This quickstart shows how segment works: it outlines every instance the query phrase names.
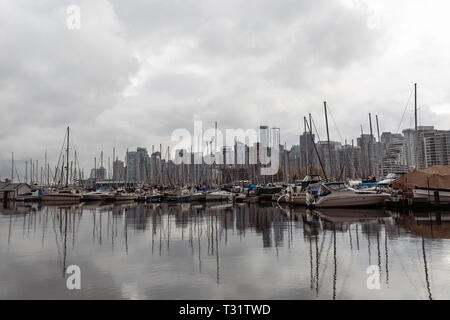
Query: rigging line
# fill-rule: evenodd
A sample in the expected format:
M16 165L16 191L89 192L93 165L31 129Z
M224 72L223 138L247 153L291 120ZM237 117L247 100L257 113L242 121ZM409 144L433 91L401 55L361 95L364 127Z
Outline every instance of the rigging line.
M321 140L317 129L316 126L315 122L313 118L311 118L312 120L313 126L317 136L318 140L318 142L321 142Z
M67 131L66 131L63 141L62 147L60 153L57 165L57 168L59 168L60 163L65 144L66 143ZM56 185L56 178L57 180L56 174L57 176L57 170L55 170L54 182Z
M340 141L342 145L344 143L344 139L343 139L338 127L335 121L332 113L331 110L330 106L327 103L327 109L333 122L335 128L338 133L339 137L340 137L341 141Z
M413 93L414 92L414 88L413 88L410 93L409 97L405 106L404 109L399 125L397 129L396 133L399 133L400 128L403 121L409 104Z
M19 183L21 182L21 179L20 179L16 164L14 161L14 167L17 178ZM26 184L26 181L25 182Z
M337 131L339 136L341 140L341 144L344 145L344 139L343 139L338 127L334 119L333 115L331 111L331 109L327 103L327 108L334 125L336 130ZM347 152L345 152L345 154L347 158L350 162L351 163L353 163L352 158L351 158L349 153ZM340 169L341 173L339 174L342 176L345 165L343 163Z

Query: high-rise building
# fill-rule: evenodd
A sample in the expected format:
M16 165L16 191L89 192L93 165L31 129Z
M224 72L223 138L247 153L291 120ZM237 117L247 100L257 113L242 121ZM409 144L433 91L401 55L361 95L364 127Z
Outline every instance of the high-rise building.
M275 146L279 148L280 148L280 128L277 127L273 127L271 130L271 146Z
M376 174L375 165L375 144L376 142L374 136L370 134L363 134L357 138L357 144L361 149L361 164L362 176L365 177Z
M317 147L322 163L323 167L325 168L325 172L328 179L338 179L341 174L341 167L339 161L338 151L342 148L341 142L330 141L330 148L327 141L320 141L317 143Z
M127 161L126 174L128 182L145 182L149 181L150 177L151 169L151 162L146 148L142 148L138 147L136 151L132 151L127 153Z
M425 166L428 167L434 165L450 165L450 131L440 131L436 130L433 135L429 134L424 137L424 154Z
M90 178L92 179L101 180L105 180L106 178L106 169L103 167L99 167L101 168L91 169L91 171Z
M125 171L124 162L120 160L116 159L113 163L113 180L116 181L124 181L125 179Z
M400 174L407 173L409 169L408 167L407 144L407 139L401 134L393 134L389 132L384 132L381 138L384 148L382 156L382 160L379 164L379 171L382 176L386 176L390 173L395 173Z
M270 145L270 136L269 127L264 125L265 126L260 126L259 137L259 141L262 147L269 147Z
M312 165L317 164L317 157L314 148L314 141L315 137L313 133L312 135L308 132L304 132L299 138L299 142L301 153L301 164L302 168L307 166L307 162Z

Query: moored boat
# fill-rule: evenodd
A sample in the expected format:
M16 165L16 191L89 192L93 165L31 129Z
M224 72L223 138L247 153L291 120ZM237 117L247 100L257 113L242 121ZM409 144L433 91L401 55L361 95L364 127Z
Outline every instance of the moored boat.
M201 202L206 201L206 194L202 192L196 192L198 193L193 193L191 196L191 201L196 201Z
M383 205L385 201L390 198L390 194L379 192L376 193L360 191L349 188L342 182L336 182L338 183L321 184L316 198L311 192L308 192L306 201L308 205L319 208L328 208L351 207L357 207L376 206Z
M206 193L206 201L231 201L232 199L232 193L231 193L227 191L212 191L214 192L210 192Z
M102 192L98 191L92 191L94 192L89 192L82 195L82 200L85 201L101 201L102 199Z
M44 202L65 203L78 203L82 199L82 195L79 193L75 193L71 190L59 190L59 191L47 193L43 193L41 196L41 201Z
M124 190L117 190L114 194L113 192L113 196L116 202L117 201L135 201L138 197L136 194L132 193L125 192Z
M177 203L190 202L191 200L191 196L188 190L186 189L178 189L174 190L165 194L164 199L169 202L179 202Z
M413 190L413 195L414 199L419 200L427 200L432 203L442 203L440 202L449 203L450 201L450 189L442 188L431 188L415 187Z

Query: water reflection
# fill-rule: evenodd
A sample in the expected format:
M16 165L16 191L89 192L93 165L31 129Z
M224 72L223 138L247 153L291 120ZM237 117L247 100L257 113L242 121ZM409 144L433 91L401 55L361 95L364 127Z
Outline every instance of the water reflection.
M286 299L348 299L411 298L416 299L449 298L447 272L450 261L450 252L447 245L450 234L450 212L395 212L379 209L338 209L318 210L298 209L252 204L230 205L217 204L195 205L139 204L126 202L115 204L94 203L65 206L42 206L38 204L8 203L0 211L1 261L7 261L0 268L2 283L6 289L0 293L0 298L185 298ZM65 269L72 264L78 264L89 278L84 281L89 289L71 293L64 288ZM378 266L383 285L381 290L368 290L366 268L372 265ZM26 279L35 285L28 291L21 287ZM42 287L47 288L47 294L42 297Z

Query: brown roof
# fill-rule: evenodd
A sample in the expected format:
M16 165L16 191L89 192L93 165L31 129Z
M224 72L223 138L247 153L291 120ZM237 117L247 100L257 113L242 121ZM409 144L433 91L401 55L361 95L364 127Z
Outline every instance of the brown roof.
M403 189L401 190L406 191L416 188L414 187L433 188L441 188L450 189L450 166L441 165L437 165L421 170L417 170L407 174L403 175L394 181L392 185L394 189Z

